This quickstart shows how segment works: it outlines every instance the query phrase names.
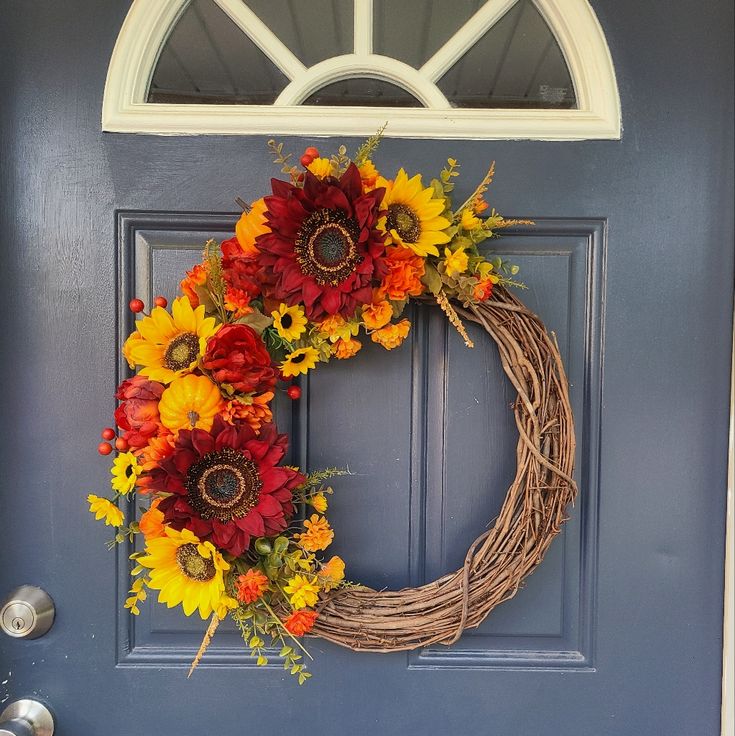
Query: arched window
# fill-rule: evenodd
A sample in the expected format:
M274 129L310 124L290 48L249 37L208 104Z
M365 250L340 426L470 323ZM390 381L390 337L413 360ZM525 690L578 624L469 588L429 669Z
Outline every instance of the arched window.
M602 31L587 0L255 0L134 0L119 36L110 62L103 106L103 130L125 132L172 133L368 135L389 120L387 135L404 137L573 139L620 138L620 105L612 63Z

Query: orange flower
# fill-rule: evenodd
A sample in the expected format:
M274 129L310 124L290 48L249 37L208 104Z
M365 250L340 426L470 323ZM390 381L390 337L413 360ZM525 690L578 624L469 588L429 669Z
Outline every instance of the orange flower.
M381 293L385 294L391 300L399 301L411 296L419 296L424 290L424 286L421 281L425 271L423 258L417 255L409 248L401 246L394 246L386 249L386 257L384 261L388 271L380 288Z
M305 532L294 535L303 549L313 552L326 549L331 543L334 537L334 533L329 524L326 518L313 514L309 519L304 521Z
M375 330L383 327L390 322L393 313L392 308L389 302L385 300L378 300L363 307L362 315L362 319L367 329Z
M478 196L472 203L472 208L475 214L479 214L488 208L489 204L483 200L482 196Z
M272 412L270 404L274 396L274 392L267 392L253 397L252 403L248 404L234 399L227 402L221 414L226 421L232 424L237 420L243 420L256 432L260 431L262 424L272 421Z
M164 536L165 532L165 528L163 523L164 517L164 513L158 510L158 506L162 499L157 498L152 501L150 508L142 514L139 523L139 527L144 536L147 541L159 537Z
M332 350L334 355L340 360L352 358L361 349L362 345L360 341L352 338L345 340L340 338L333 346Z
M367 159L362 165L358 167L363 187L364 192L372 191L376 186L377 181L379 174L372 161Z
M293 636L298 637L302 636L311 630L318 616L317 611L303 610L299 610L292 613L284 622L284 626L289 633Z
M328 562L324 564L320 573L320 578L322 578L322 583L324 590L330 590L336 587L344 579L345 571L345 562L338 556L333 556Z
M401 345L410 331L410 323L408 319L403 319L398 323L390 324L383 328L372 333L371 338L373 341L381 345L387 350L391 350Z
M180 288L183 293L188 299L193 309L200 305L200 298L197 287L202 287L207 281L209 270L209 262L195 265L191 270L187 272L186 277L180 282Z
M245 291L228 286L225 293L224 301L224 305L227 310L234 313L235 318L238 319L253 312L253 308L249 306L250 300L250 295Z
M260 599L268 587L269 582L267 577L259 571L251 568L243 575L238 576L236 583L237 595L238 599L247 604L252 603Z
M266 206L263 198L253 202L249 211L243 212L236 226L236 238L244 254L248 256L253 256L257 255L258 251L255 241L258 235L270 232L270 228L266 224L265 211L266 213Z
M144 472L138 477L138 493L143 494L151 493L148 487L150 477L146 471L150 471L158 467L161 461L172 454L173 450L174 435L168 432L165 428L161 428L158 436L152 437L148 440L148 445L139 452L138 461Z
M473 298L479 301L485 301L491 296L494 281L489 277L487 277L478 281L473 290Z
M318 328L321 333L329 338L330 342L335 343L339 339L349 340L352 336L356 335L359 330L359 324L356 322L348 322L340 314L335 314L329 316L318 324Z

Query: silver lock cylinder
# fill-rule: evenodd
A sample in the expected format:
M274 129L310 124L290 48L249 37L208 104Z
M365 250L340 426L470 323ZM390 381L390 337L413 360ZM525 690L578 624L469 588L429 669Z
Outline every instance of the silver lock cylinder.
M24 585L12 591L0 604L0 629L6 634L14 638L22 638L33 639L43 636L51 627L54 621L55 611L53 601L46 592L35 586Z

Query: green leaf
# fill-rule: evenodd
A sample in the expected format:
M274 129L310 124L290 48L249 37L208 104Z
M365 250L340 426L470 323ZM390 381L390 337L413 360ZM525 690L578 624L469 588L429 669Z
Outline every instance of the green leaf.
M235 324L244 324L251 327L261 335L265 329L272 325L274 319L259 312L255 311L242 317L235 321Z
M254 546L257 553L261 555L269 555L272 551L272 546L270 540L262 537L261 538L256 539Z
M425 273L421 280L434 295L439 294L442 288L442 280L440 275L434 266L427 262L425 264Z

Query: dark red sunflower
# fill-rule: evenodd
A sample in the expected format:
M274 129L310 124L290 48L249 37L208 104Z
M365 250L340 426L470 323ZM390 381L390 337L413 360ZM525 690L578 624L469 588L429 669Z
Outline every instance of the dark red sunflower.
M267 295L288 305L303 304L308 318L317 322L334 313L350 319L360 304L370 303L372 296L372 281L383 277L384 235L375 228L384 191L383 187L363 194L359 171L353 163L340 178L328 177L321 180L306 170L303 189L279 180L272 180L273 195L265 198L267 223L271 231L257 237L259 273Z
M304 482L304 477L292 468L276 466L284 457L287 447L287 435L278 433L274 424L264 424L257 435L247 424L229 425L218 415L210 432L199 429L180 431L172 454L163 460L158 467L148 473L147 489L172 493L161 501L158 507L164 514L164 522L179 530L186 527L199 537L236 556L240 556L249 548L252 537L273 536L284 530L293 511L292 490Z

